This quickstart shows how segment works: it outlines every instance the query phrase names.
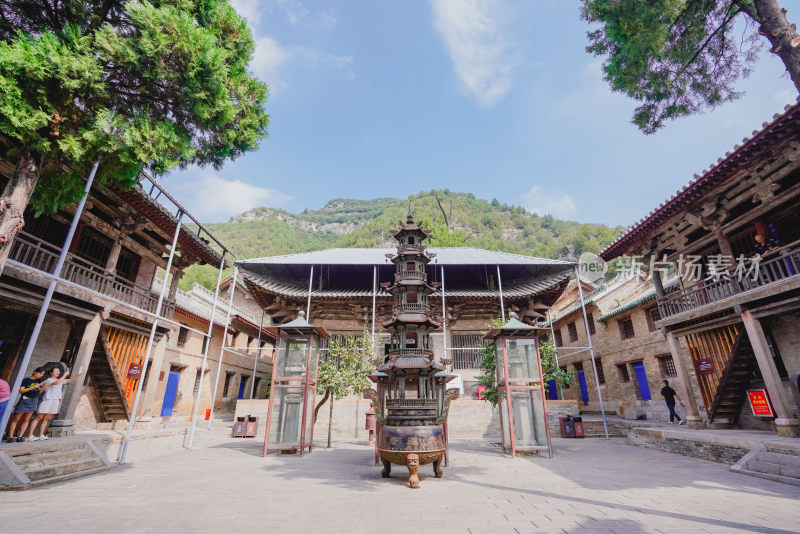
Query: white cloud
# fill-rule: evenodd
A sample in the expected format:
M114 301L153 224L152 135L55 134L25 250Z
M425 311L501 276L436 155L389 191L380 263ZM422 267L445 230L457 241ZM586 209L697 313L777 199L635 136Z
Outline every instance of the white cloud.
M248 24L253 31L258 27L260 23L261 13L260 13L262 5L259 0L231 0L231 5L239 15L247 20Z
M254 55L250 65L254 73L261 79L270 85L271 89L274 85L281 85L278 79L278 70L291 56L290 50L281 46L278 42L269 37L260 37L256 39Z
M170 188L195 217L204 222L218 222L225 221L233 216L253 208L264 206L277 207L286 203L291 197L277 190L252 185L239 180L227 180L215 174L198 170L185 175L188 179Z
M569 194L563 193L545 191L539 186L533 186L524 196L524 204L528 211L535 213L541 216L548 214L558 218L565 218L574 216L577 212L575 204L573 200Z
M448 48L458 76L464 89L482 105L492 106L505 96L513 87L514 64L497 15L498 2L494 0L432 0L436 28Z

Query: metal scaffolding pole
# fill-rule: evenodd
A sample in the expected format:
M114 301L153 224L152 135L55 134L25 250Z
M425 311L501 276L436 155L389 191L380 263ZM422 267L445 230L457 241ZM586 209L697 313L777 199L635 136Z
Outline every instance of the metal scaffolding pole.
M218 272L218 276L210 318L208 331L204 338L203 355L201 366L201 370L200 381L194 402L189 436L187 448L192 448L198 410L202 392L209 348L211 343L215 316L219 294L219 290L225 263L225 251L223 251L222 258Z
M4 432L17 398L21 383L24 378L50 304L59 278L71 244L99 165L99 160L97 160L91 170L84 189L84 194L77 207L56 264L53 277L51 278L36 321L11 390L9 399L0 424L0 436Z
M310 309L311 299L313 280L314 271L314 267L315 266L311 265L309 281L308 296L307 300L306 321L310 321Z
M259 350L256 351L256 356L254 359L253 369L253 373L251 378L250 399L252 400L254 396L255 390L255 379L257 371L257 364L259 359L261 355L260 353L262 333L265 311L266 310L262 309L257 342L257 346Z
M125 463L125 459L132 431L136 421L138 406L140 401L142 389L147 376L147 370L150 356L152 351L155 334L158 326L157 318L161 315L163 303L168 287L168 280L177 246L177 243L181 228L181 223L184 213L180 209L177 215L176 227L169 256L164 275L156 308L156 320L153 321L142 365L141 375L138 381L134 401L133 407L130 413L129 421L125 439L122 446L118 464L121 465Z
M448 358L447 352L448 348L447 347L446 307L445 292L445 281L443 265L440 266L441 281L442 303L442 318L443 336L444 358Z
M374 350L375 344L375 335L376 313L376 306L377 284L377 265L373 265L373 274L372 297L372 317L371 336L371 340Z
M603 422L605 435L606 439L609 439L606 416L604 409L602 394L598 377L591 336L590 330L585 308L585 305L579 272L580 266L576 264L575 269L576 281L580 298L582 311L587 338L591 361L600 404L601 415Z
M499 265L496 265L497 269L498 285L500 301L502 321L505 323L505 312L503 296L500 269Z
M547 315L549 323L550 321L551 337L554 349L554 354L556 366L559 367L558 356L558 352L557 348L555 344L555 339L553 322L550 314L550 310L548 308ZM559 397L563 400L563 391L561 386L559 383Z
M236 280L238 276L238 266L234 264L234 269L233 273L228 307L227 311L226 320L223 330L223 340L221 344L218 363L217 373L215 379L215 384L211 400L211 406L208 427L210 428L213 420L214 412L214 407L219 381L225 349L224 348L224 341L230 326L230 320L233 301L236 284Z

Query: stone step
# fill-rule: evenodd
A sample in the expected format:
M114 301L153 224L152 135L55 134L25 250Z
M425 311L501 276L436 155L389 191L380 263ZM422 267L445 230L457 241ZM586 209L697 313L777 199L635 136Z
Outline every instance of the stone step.
M789 455L776 452L759 452L754 456L757 461L773 463L774 464L778 464L800 468L800 456Z
M94 454L92 450L88 448L75 448L77 449L59 450L50 452L19 456L14 458L14 462L25 472L29 469L70 462L82 459L89 459L94 458Z
M81 440L68 440L52 438L47 440L41 441L18 443L11 444L4 446L3 451L16 462L20 461L26 457L40 455L55 452L66 452L76 450L90 450L85 441Z
M100 458L94 457L86 459L81 459L63 463L28 469L23 471L31 481L43 480L93 469L104 466L103 462Z
M800 467L751 459L746 462L746 468L752 471L785 477L796 478L800 481Z
M29 484L25 485L7 486L0 488L4 491L19 491L34 488L65 481L81 477L90 475L109 470L116 466L107 466L103 465L103 466L53 477L33 481Z

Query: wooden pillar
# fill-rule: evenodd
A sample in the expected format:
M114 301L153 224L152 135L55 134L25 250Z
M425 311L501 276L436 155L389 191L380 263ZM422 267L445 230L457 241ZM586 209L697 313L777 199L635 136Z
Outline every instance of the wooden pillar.
M656 293L657 297L661 299L665 297L665 291L663 287L663 282L661 276L661 271L655 271L651 274L653 274L653 280Z
M728 257L733 259L730 261L733 261L734 255L732 248L726 234L722 230L721 225L715 225L713 229L716 239L720 248L721 254Z
M75 362L71 370L71 374L83 373L75 381L65 387L65 394L59 416L51 422L51 430L54 436L66 436L74 434L74 416L81 397L91 359L99 334L103 318L102 313L97 313L88 323L83 332Z
M789 401L773 359L760 321L754 318L750 310L742 309L741 316L768 393L776 414L775 422L778 434L783 437L800 437L800 421L794 417Z
M703 419L699 414L696 398L693 391L686 361L677 336L672 332L667 331L666 334L668 344L681 384L681 398L685 401L687 410L687 424L689 428L699 429L705 426Z
M122 246L122 237L118 236L115 240L109 253L108 259L105 268L106 272L111 273L115 273L117 264L121 250Z
M179 281L182 279L183 274L183 270L176 270L173 274L169 289L168 296L168 300L173 301L175 300L178 288Z

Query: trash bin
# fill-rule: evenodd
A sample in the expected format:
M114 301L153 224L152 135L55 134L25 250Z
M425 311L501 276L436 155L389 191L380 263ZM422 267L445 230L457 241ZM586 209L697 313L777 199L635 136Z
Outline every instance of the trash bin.
M584 438L585 436L584 431L584 427L581 416L571 417L571 419L574 425L574 438Z
M237 417L235 420L233 430L233 437L245 437L247 427L246 418L244 417Z
M255 437L257 426L257 418L253 416L248 415L243 417L237 417L234 424L233 433L233 437L240 437L244 438L251 437Z
M561 438L575 438L575 428L574 424L569 416L561 416L559 418Z
M248 415L247 417L246 426L245 437L249 437L248 438L256 436L257 426L257 417L252 416Z

